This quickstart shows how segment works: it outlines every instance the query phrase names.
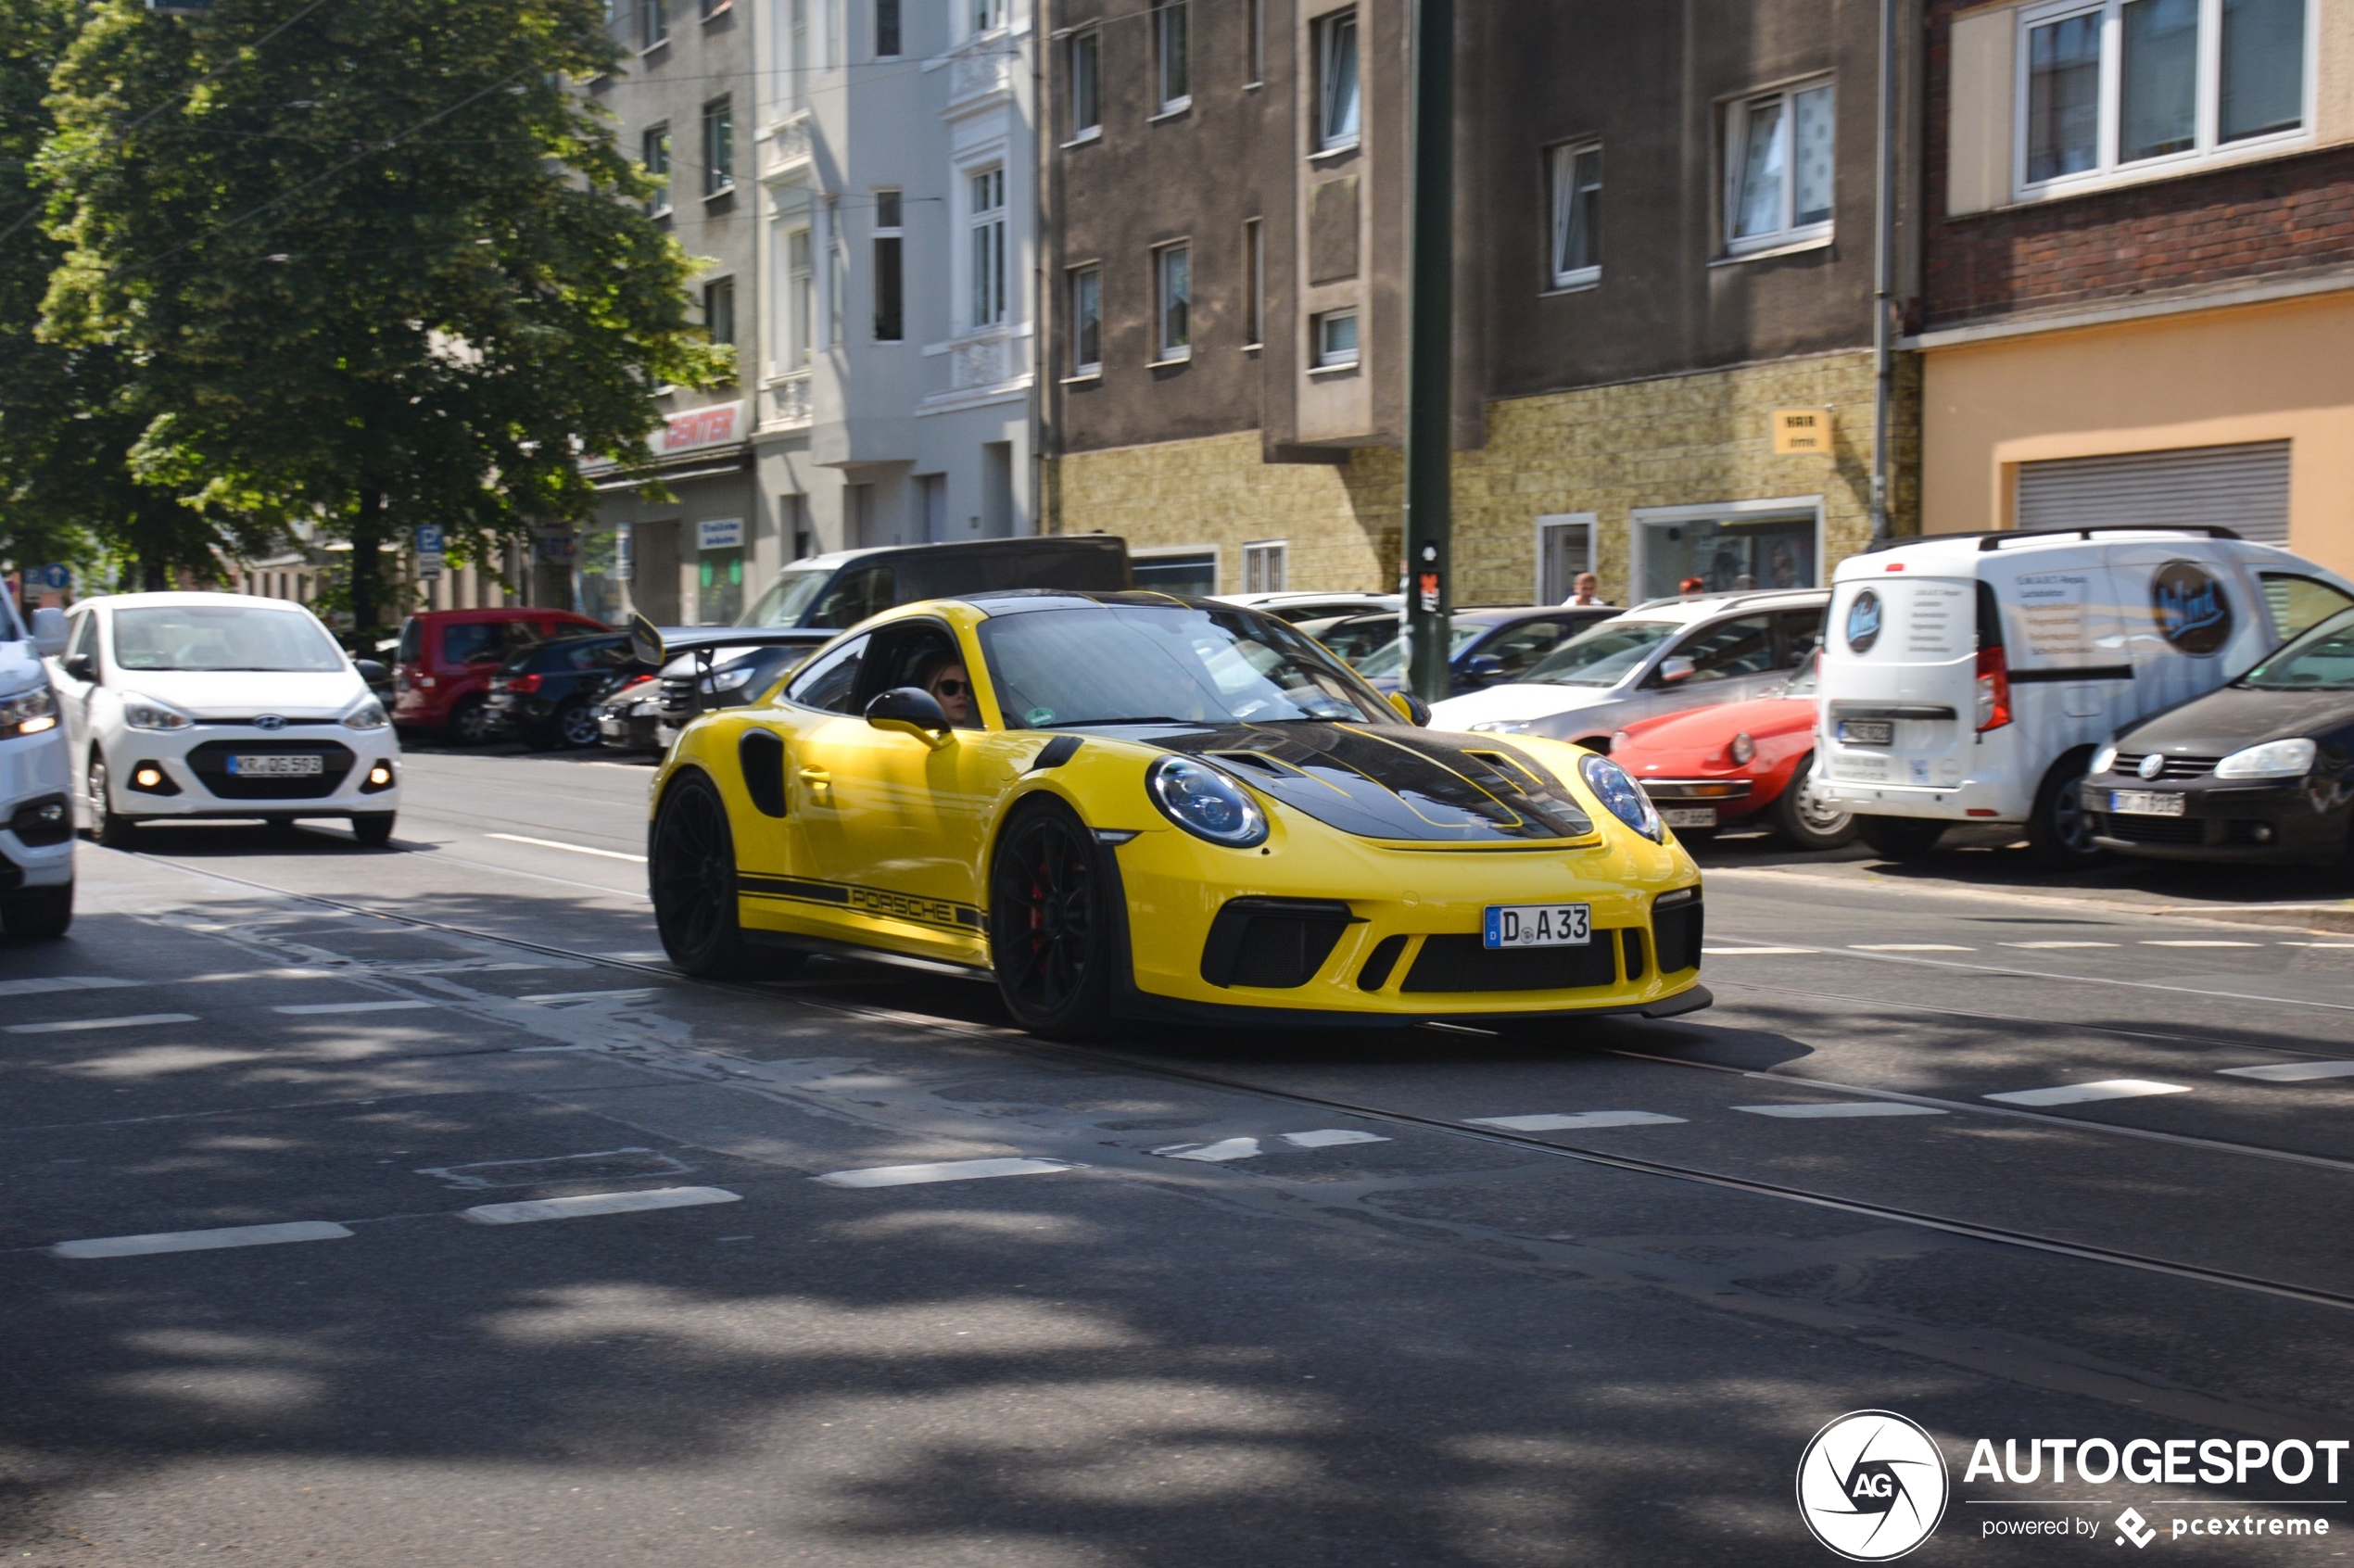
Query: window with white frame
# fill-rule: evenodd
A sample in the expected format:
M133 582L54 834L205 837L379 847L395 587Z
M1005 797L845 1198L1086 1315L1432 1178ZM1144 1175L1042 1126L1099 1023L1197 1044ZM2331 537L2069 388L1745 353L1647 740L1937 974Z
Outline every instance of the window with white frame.
M873 336L876 342L900 342L905 338L904 291L904 243L902 193L894 189L879 189L874 193L873 277L874 299Z
M1357 365L1360 359L1359 312L1353 309L1323 312L1313 319L1314 367L1321 369Z
M702 110L703 195L708 197L732 191L735 183L732 97L724 96L705 104Z
M1358 15L1353 8L1321 18L1315 22L1318 102L1316 150L1323 153L1356 145L1360 136L1361 110Z
M1242 548L1244 580L1243 592L1280 592L1285 590L1287 545L1285 541L1247 542Z
M815 275L812 231L804 225L788 231L786 248L786 334L785 369L789 373L808 365L813 356L816 324Z
M2301 140L2309 130L2309 2L2298 0L2076 0L2022 9L2017 179L2025 193Z
M667 42L669 35L668 0L639 0L638 8L639 22L639 46L641 50L651 50Z
M779 43L782 57L779 62L783 76L782 99L789 111L806 107L809 101L809 76L812 65L810 44L809 10L818 0L781 0L785 24Z
M1246 32L1246 86L1258 86L1263 82L1265 53L1265 19L1266 0L1247 0Z
M1004 169L997 168L968 175L969 323L974 329L1001 324L1006 318L1006 219Z
M1070 373L1075 376L1099 375L1102 366L1102 272L1100 266L1092 264L1072 269L1069 274Z
M997 31L1006 25L1007 0L968 0L969 19L972 32L977 35Z
M1101 37L1099 31L1091 29L1076 33L1066 41L1069 126L1069 140L1079 140L1101 134L1101 84L1100 80Z
M713 344L733 347L736 339L735 288L733 277L711 280L703 287L703 322L707 335Z
M1246 293L1244 304L1245 348L1262 347L1264 342L1265 260L1264 226L1262 218L1253 217L1244 223L1243 264Z
M902 0L874 0L875 44L874 54L880 59L895 58L900 55L902 44Z
M1601 182L1601 147L1596 141L1554 147L1550 152L1550 285L1556 289L1580 286L1593 283L1600 277L1599 225Z
M1190 247L1184 243L1163 247L1154 252L1156 314L1156 359L1161 362L1190 358Z
M1832 225L1835 152L1833 87L1827 81L1736 101L1728 110L1726 228L1728 251L1738 253L1829 236Z
M1154 0L1151 12L1154 64L1158 113L1172 113L1190 105L1189 35L1189 0Z
M670 133L666 124L648 128L642 133L640 163L644 171L657 184L646 202L649 215L660 215L671 210L670 176Z

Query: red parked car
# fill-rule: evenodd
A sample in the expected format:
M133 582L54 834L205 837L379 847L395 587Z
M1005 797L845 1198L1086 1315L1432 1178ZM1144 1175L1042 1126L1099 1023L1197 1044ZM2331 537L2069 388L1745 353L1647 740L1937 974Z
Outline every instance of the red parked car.
M490 679L504 660L521 650L554 637L611 630L594 619L567 611L544 608L508 608L421 612L406 619L396 653L394 722L404 730L437 730L453 743L472 745L490 739L485 704Z
M1704 838L1719 828L1751 822L1769 828L1796 848L1829 850L1851 841L1857 832L1852 815L1822 805L1810 790L1816 724L1816 660L1810 658L1791 680L1769 694L1748 702L1699 708L1644 720L1616 733L1609 754L1640 782L1668 824L1687 838Z

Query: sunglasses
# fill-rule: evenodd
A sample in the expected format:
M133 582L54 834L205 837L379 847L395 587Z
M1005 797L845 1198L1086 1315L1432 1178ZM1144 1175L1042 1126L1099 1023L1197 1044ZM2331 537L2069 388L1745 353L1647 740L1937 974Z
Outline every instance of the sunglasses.
M956 697L964 695L970 689L968 681L952 678L936 681L934 689L937 695L947 697Z

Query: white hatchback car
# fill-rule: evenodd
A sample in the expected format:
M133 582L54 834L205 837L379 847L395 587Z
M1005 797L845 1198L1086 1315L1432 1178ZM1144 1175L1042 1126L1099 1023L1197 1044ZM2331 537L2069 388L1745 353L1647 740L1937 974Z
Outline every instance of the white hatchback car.
M1434 704L1430 725L1433 729L1534 734L1608 751L1614 731L1634 721L1694 708L1749 700L1787 680L1819 637L1829 592L1814 589L1758 591L1655 600L1593 626L1563 643L1517 678Z
M399 801L400 764L396 732L361 672L310 611L280 600L217 593L141 593L90 600L73 608L65 654L54 662L54 678L66 714L83 815L101 843L121 847L142 821L212 818L259 819L284 828L305 817L348 818L361 844L383 845L391 836Z

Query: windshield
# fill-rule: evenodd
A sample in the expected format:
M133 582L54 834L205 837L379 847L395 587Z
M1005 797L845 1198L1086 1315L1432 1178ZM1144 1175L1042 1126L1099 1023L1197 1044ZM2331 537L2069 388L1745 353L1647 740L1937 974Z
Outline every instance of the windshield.
M19 618L11 596L0 594L0 641L24 640L28 636Z
M1006 723L1012 727L1041 728L1127 722L1256 723L1314 719L1384 724L1401 722L1375 692L1285 623L1245 611L1122 606L1033 612L990 617L978 631Z
M324 673L343 669L342 652L311 616L298 610L268 610L238 605L178 606L118 610L113 618L115 663L130 671L248 671Z
M1360 673L1369 678L1394 678L1402 676L1405 655L1405 639L1401 637L1393 639L1357 664ZM1469 642L1490 628L1484 623L1450 623L1449 660Z
M1663 621L1630 621L1620 619L1604 622L1565 642L1519 677L1524 682L1606 687L1615 685L1640 664L1653 648L1681 629L1681 623Z
M734 624L740 626L798 626L826 583L836 575L833 568L807 568L785 571Z
M2260 689L2354 689L2354 609L2320 623L2247 673L2238 684Z

